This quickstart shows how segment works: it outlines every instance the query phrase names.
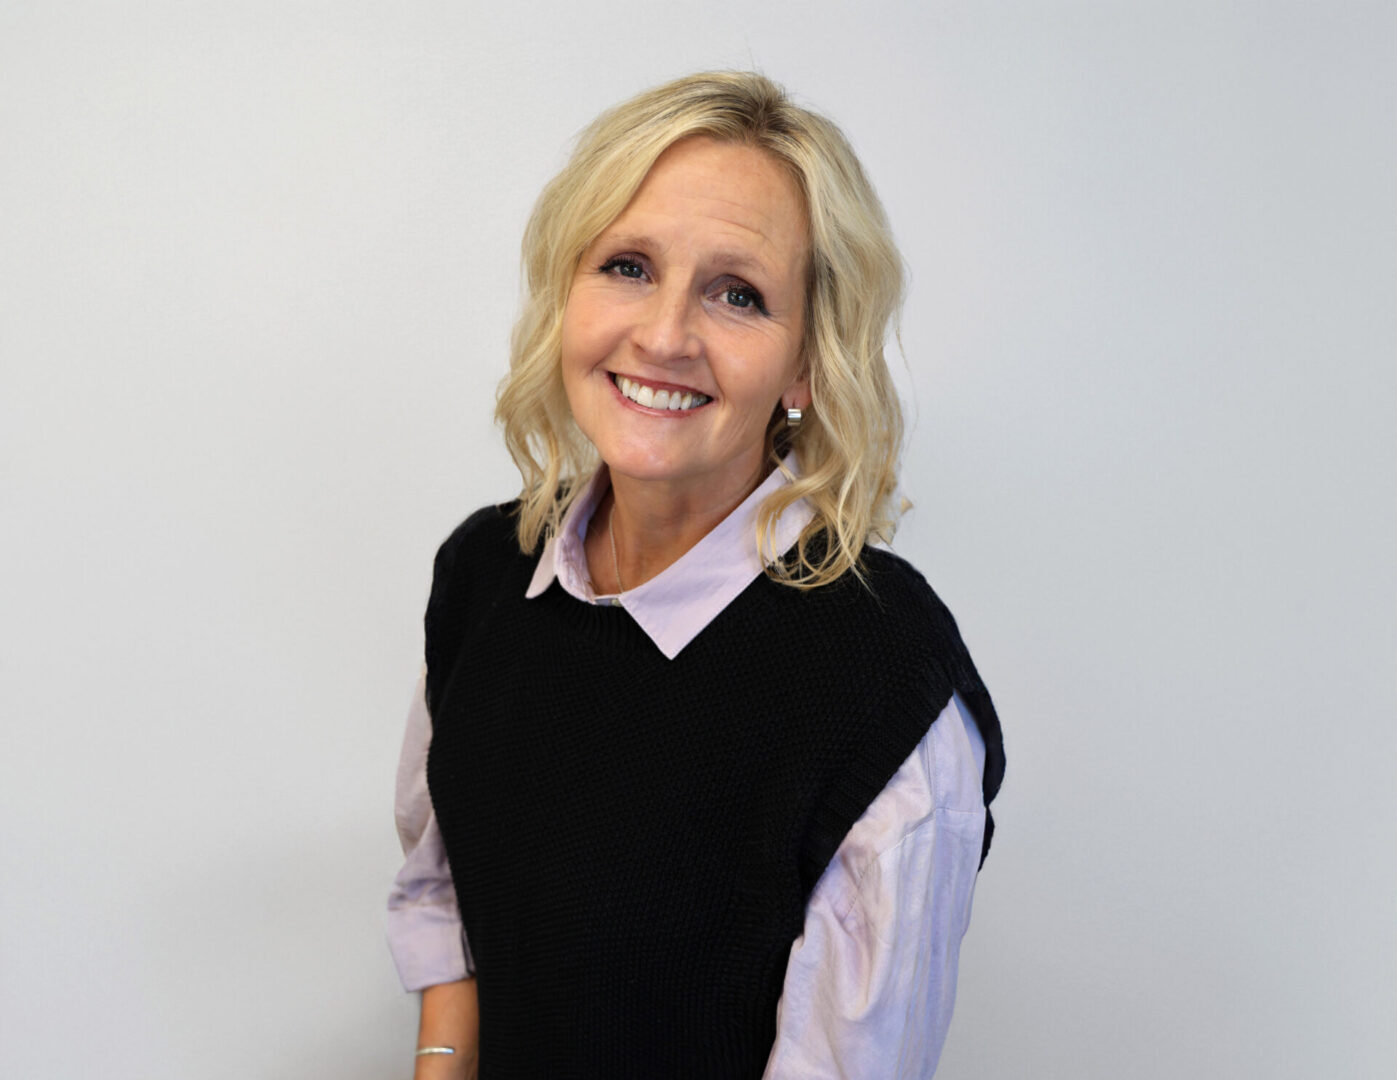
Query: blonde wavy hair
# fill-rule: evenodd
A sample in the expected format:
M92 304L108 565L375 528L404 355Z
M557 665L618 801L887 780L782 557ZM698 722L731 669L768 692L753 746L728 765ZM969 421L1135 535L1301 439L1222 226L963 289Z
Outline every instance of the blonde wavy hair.
M517 530L521 548L528 553L559 530L565 513L598 460L571 417L560 371L562 317L578 262L586 249L625 209L660 154L682 139L698 136L759 148L790 171L805 199L810 236L803 364L809 376L812 403L798 429L786 428L783 410L775 411L766 437L771 462L792 480L764 500L757 514L757 544L768 560L770 577L806 589L860 570L860 551L871 538L890 540L900 511L895 492L903 429L902 411L884 356L884 342L900 311L904 269L880 202L849 143L834 123L791 102L779 86L755 72L711 72L692 75L652 89L604 113L582 133L566 167L542 190L521 244L526 298L511 340L510 371L499 387L496 416L523 480ZM780 513L803 498L814 508L814 518L799 538L794 562L767 548ZM796 451L801 475L794 477L780 463L789 448Z

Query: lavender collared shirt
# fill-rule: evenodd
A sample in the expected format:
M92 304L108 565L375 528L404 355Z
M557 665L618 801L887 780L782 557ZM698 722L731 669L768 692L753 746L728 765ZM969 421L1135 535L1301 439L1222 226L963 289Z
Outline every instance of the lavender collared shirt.
M818 1078L927 1078L933 1074L953 1011L960 941L968 926L985 822L981 783L985 747L969 710L957 694L929 726L927 734L847 835L810 897L802 935L792 945L777 1016L776 1037L763 1080L814 1080ZM617 596L593 593L582 546L587 526L609 483L604 467L570 509L558 536L548 541L525 597L534 598L556 581L579 602L621 605L671 660L761 573L765 564L756 547L756 511L764 497L788 481L779 469L681 559L644 584ZM396 823L406 858L389 895L388 939L405 990L463 979L474 970L442 841L426 787L425 766L431 734L421 678L411 704L397 778ZM786 510L776 525L765 550L784 553L812 517L803 501Z

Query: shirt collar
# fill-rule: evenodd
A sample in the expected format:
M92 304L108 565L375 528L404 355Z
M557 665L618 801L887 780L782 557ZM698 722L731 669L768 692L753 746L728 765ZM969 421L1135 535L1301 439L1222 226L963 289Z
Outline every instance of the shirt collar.
M529 600L541 595L556 580L571 596L586 602L615 604L624 608L666 657L672 660L730 603L764 571L766 564L788 551L813 517L813 510L803 499L784 510L768 538L770 558L764 559L756 546L757 509L767 496L789 482L781 469L774 470L741 504L673 564L646 583L618 595L595 595L588 576L583 541L592 515L609 488L609 475L600 467L566 513L560 532L547 541L526 594ZM782 463L794 476L799 473L793 452Z

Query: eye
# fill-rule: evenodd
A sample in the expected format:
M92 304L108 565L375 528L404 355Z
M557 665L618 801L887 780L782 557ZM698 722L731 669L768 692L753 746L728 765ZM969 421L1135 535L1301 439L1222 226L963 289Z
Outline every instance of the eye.
M731 282L722 290L722 299L726 304L739 309L755 310L763 314L767 312L761 293L749 285L739 282Z
M645 271L639 260L632 256L622 255L609 259L599 268L599 272L635 280L645 277Z

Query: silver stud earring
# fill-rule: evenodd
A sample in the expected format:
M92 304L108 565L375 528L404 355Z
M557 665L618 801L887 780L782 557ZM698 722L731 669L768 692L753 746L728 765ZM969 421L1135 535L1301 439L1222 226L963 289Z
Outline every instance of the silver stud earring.
M786 411L786 418L787 426L791 428L798 428L802 421L802 409L794 407L789 407Z

